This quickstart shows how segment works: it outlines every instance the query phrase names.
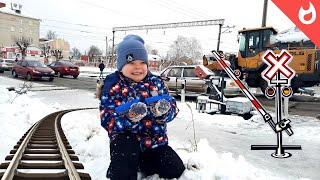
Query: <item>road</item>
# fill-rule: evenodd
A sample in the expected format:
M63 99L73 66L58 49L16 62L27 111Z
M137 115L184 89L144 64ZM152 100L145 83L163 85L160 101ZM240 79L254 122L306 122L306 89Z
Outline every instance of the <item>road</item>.
M289 106L289 114L292 115L299 115L315 117L319 117L320 120L320 100L319 96L317 97L310 96L304 95L295 95L290 99ZM41 84L60 86L66 87L69 89L79 89L88 90L94 92L96 88L96 84L97 78L87 77L79 77L76 79L71 78L73 77L62 77L64 78L55 77L54 81L50 82L43 80L35 81L38 83L43 83ZM262 95L257 95L257 97L262 104L269 110L273 110L274 108L274 100L270 100L266 98ZM4 74L0 73L0 76L4 76L12 78L10 72L6 70ZM187 98L188 101L196 101L196 99L194 98ZM19 78L22 82L25 79Z

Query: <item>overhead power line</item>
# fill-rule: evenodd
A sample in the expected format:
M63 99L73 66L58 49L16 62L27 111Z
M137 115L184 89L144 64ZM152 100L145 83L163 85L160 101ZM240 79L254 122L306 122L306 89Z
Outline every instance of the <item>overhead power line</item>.
M65 24L72 25L80 26L85 27L91 27L95 28L108 29L110 28L111 30L111 27L105 27L92 25L84 24L75 23L64 21L52 19L43 18L45 19L41 19L47 21L51 21Z
M161 29L174 28L185 27L198 26L202 26L219 25L223 25L225 20L223 19L218 19L214 20L207 20L197 21L185 22L171 23L159 24L147 25L131 26L119 27L115 27L114 26L113 31L129 31L133 30L156 29Z
M218 39L217 50L219 50L220 39L221 33L221 28L223 25L225 20L223 19L217 19L213 20L208 20L196 21L184 22L170 23L160 24L144 25L134 26L118 27L114 27L113 30L113 37L112 52L111 63L114 64L114 35L116 31L125 31L140 30L159 29L176 28L185 27L202 26L219 25L219 30Z

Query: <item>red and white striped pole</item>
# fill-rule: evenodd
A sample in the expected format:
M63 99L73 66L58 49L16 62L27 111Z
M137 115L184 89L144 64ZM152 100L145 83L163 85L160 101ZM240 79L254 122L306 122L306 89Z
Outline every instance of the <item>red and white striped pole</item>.
M220 55L217 51L212 51L213 55L218 62L225 71L229 76L231 78L234 80L244 94L251 102L255 108L260 114L263 117L264 121L268 123L275 132L280 132L278 131L280 130L276 129L276 125L271 116L261 104L257 99L245 86L237 76L236 77L232 69L228 66ZM285 129L286 132L289 136L293 134L293 133L289 126L288 128Z

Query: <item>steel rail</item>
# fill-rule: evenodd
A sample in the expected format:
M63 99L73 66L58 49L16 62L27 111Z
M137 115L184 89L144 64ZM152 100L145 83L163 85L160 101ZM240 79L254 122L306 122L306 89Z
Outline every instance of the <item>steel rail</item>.
M16 170L20 162L22 156L33 134L38 127L41 122L49 116L51 115L52 114L48 115L39 121L35 123L20 145L15 154L13 158L8 166L8 167L4 173L4 174L1 179L2 180L9 180L13 179Z
M74 111L92 109L97 109L95 108L81 108L77 109L72 109L63 111L58 114L55 119L55 132L59 149L60 149L61 154L65 167L67 170L70 180L81 180L80 176L71 159L63 142L59 132L58 129L58 120L61 120L61 117L65 114Z
M34 133L42 122L44 120L48 118L48 116L55 116L55 133L57 140L58 146L61 153L62 158L70 179L77 180L81 180L80 176L72 161L62 140L62 138L59 132L58 125L58 120L61 120L62 116L67 113L69 112L81 110L96 109L98 108L79 108L77 109L72 109L60 111L53 113L50 114L46 116L32 126L28 133L24 138L9 164L4 173L1 179L2 180L12 180L14 177L24 152Z

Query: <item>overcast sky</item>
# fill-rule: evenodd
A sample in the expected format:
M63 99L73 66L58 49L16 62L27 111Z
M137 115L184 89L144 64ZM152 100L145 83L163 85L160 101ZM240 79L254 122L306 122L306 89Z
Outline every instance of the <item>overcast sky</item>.
M111 47L112 31L112 27L153 24L217 19L221 18L225 19L225 25L236 26L231 33L223 33L221 37L221 44L220 49L227 51L237 51L237 31L245 27L261 27L263 4L263 0L161 0L89 0L19 0L13 2L21 3L23 7L22 11L34 17L41 19L40 36L43 38L48 30L52 30L56 32L58 36L68 41L72 47L77 47L83 52L88 49L91 45L95 45L104 50L106 45L106 36L108 37L109 45ZM197 38L201 43L204 53L217 47L218 26L209 26L205 27L198 27L160 30L146 30L126 32L115 32L115 43L117 43L127 34L140 34L145 40L147 45L159 50L163 54L178 35ZM281 31L290 28L294 26L288 18L269 0L268 7L268 11L267 26L272 26ZM9 0L0 0L6 2L12 2Z

